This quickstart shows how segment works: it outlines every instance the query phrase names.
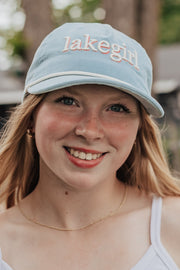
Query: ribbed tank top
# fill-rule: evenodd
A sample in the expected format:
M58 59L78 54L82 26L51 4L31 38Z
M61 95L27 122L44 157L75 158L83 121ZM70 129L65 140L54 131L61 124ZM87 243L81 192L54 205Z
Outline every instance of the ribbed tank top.
M144 256L140 259L140 261L130 270L180 270L175 263L172 258L162 244L160 239L161 225L162 200L163 199L159 197L153 197L151 216L150 230L151 244ZM2 258L1 249L0 252L0 270L13 270Z

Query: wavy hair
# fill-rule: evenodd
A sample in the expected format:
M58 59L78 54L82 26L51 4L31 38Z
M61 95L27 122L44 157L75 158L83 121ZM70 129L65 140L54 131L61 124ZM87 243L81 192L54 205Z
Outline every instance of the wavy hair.
M180 183L179 179L173 176L170 170L162 142L162 139L159 127L156 123L146 111L142 105L140 105L140 115L141 121L139 129L137 134L136 141L129 156L126 161L117 172L117 177L128 184L133 186L137 186L140 190L144 190L147 194L151 192L157 195L162 197L167 196L180 196Z
M0 197L0 201L6 201L6 207L8 208L16 204L17 201L25 197L33 191L36 186L38 182L39 174L39 155L36 147L34 138L32 138L27 134L27 130L29 127L32 120L32 116L37 107L42 101L45 95L28 95L25 99L23 103L18 106L12 114L9 120L5 126L0 142L0 184L1 188Z
M33 191L38 183L39 175L39 155L35 143L35 139L28 136L27 131L32 120L33 113L44 98L46 94L40 95L29 95L25 98L24 102L15 109L5 127L0 143L0 185L1 189L0 196L0 201L4 201L6 204L6 208L9 208L16 204L19 200L25 197ZM117 172L117 178L131 186L135 186L148 193L153 193L159 196L176 196L180 195L180 187L177 179L172 176L165 157L159 128L146 111L142 105L140 105L140 111L141 123L138 132L135 145L134 145L130 154L126 161Z

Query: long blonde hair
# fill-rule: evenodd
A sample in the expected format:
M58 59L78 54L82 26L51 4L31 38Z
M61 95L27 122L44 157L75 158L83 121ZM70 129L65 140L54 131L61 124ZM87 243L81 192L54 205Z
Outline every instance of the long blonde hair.
M5 201L7 208L11 207L17 203L17 201L25 197L33 191L38 183L39 173L39 157L34 138L30 138L27 134L27 130L31 122L33 113L44 98L46 94L40 95L28 95L22 104L20 104L12 114L6 126L0 142L0 184L1 188L0 197L0 201ZM136 186L140 189L145 191L148 193L153 193L161 196L176 195L174 196L180 195L180 188L178 184L178 180L172 176L167 163L162 145L160 132L158 127L147 113L144 108L140 105L141 124L137 135L136 142L127 160L126 161L117 172L117 178L129 185Z
M147 193L151 192L157 195L162 197L167 196L180 196L180 183L179 179L173 176L169 168L167 160L162 141L160 130L158 126L152 118L147 113L143 106L140 105L140 111L141 123L138 132L137 136L136 141L128 158L121 168L118 170L117 175L123 181L133 186L137 186L139 189L143 190Z
M27 135L27 130L29 126L32 119L32 115L34 111L44 98L44 95L34 96L36 95L28 95L22 104L19 105L12 114L9 120L5 126L0 143L0 183L1 187L0 198L0 202L5 200L7 209L12 206L21 198L25 197L32 192L37 184L39 175L39 155L35 144L35 140Z

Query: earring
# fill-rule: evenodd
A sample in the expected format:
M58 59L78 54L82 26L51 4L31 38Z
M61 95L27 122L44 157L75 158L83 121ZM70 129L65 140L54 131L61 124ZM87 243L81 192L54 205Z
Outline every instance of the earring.
M32 138L34 137L34 134L31 129L27 129L27 132L26 132L29 137Z

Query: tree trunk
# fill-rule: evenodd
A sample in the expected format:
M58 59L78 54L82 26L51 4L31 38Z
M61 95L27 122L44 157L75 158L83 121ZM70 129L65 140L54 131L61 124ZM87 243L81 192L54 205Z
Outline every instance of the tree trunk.
M22 0L22 6L24 9L26 16L26 20L24 30L24 36L27 43L26 58L25 60L29 66L31 62L34 54L37 48L41 42L42 40L53 28L51 5L51 1L47 0L37 0L34 2L31 0Z
M138 35L137 34L137 39L142 45L145 48L153 63L154 68L155 66L155 50L157 45L158 39L158 32L159 28L158 27L159 23L160 7L160 1L158 0L150 0L152 1L146 0L138 0L137 9L137 13L135 14L139 15L136 17L137 27L136 27ZM139 23L138 21L138 17L140 18Z
M154 59L155 49L157 41L158 31L158 27L160 4L160 0L113 0L111 1L107 0L103 0L102 3L103 6L106 11L106 17L104 22L110 24L117 29L134 38L141 43L146 50L152 61L154 66Z
M104 22L109 24L113 26L115 28L123 32L132 37L135 37L136 26L134 22L135 22L135 4L136 4L134 0L113 0L111 1L107 0L103 0L102 3L103 3L103 7L106 11L106 17L104 21Z

